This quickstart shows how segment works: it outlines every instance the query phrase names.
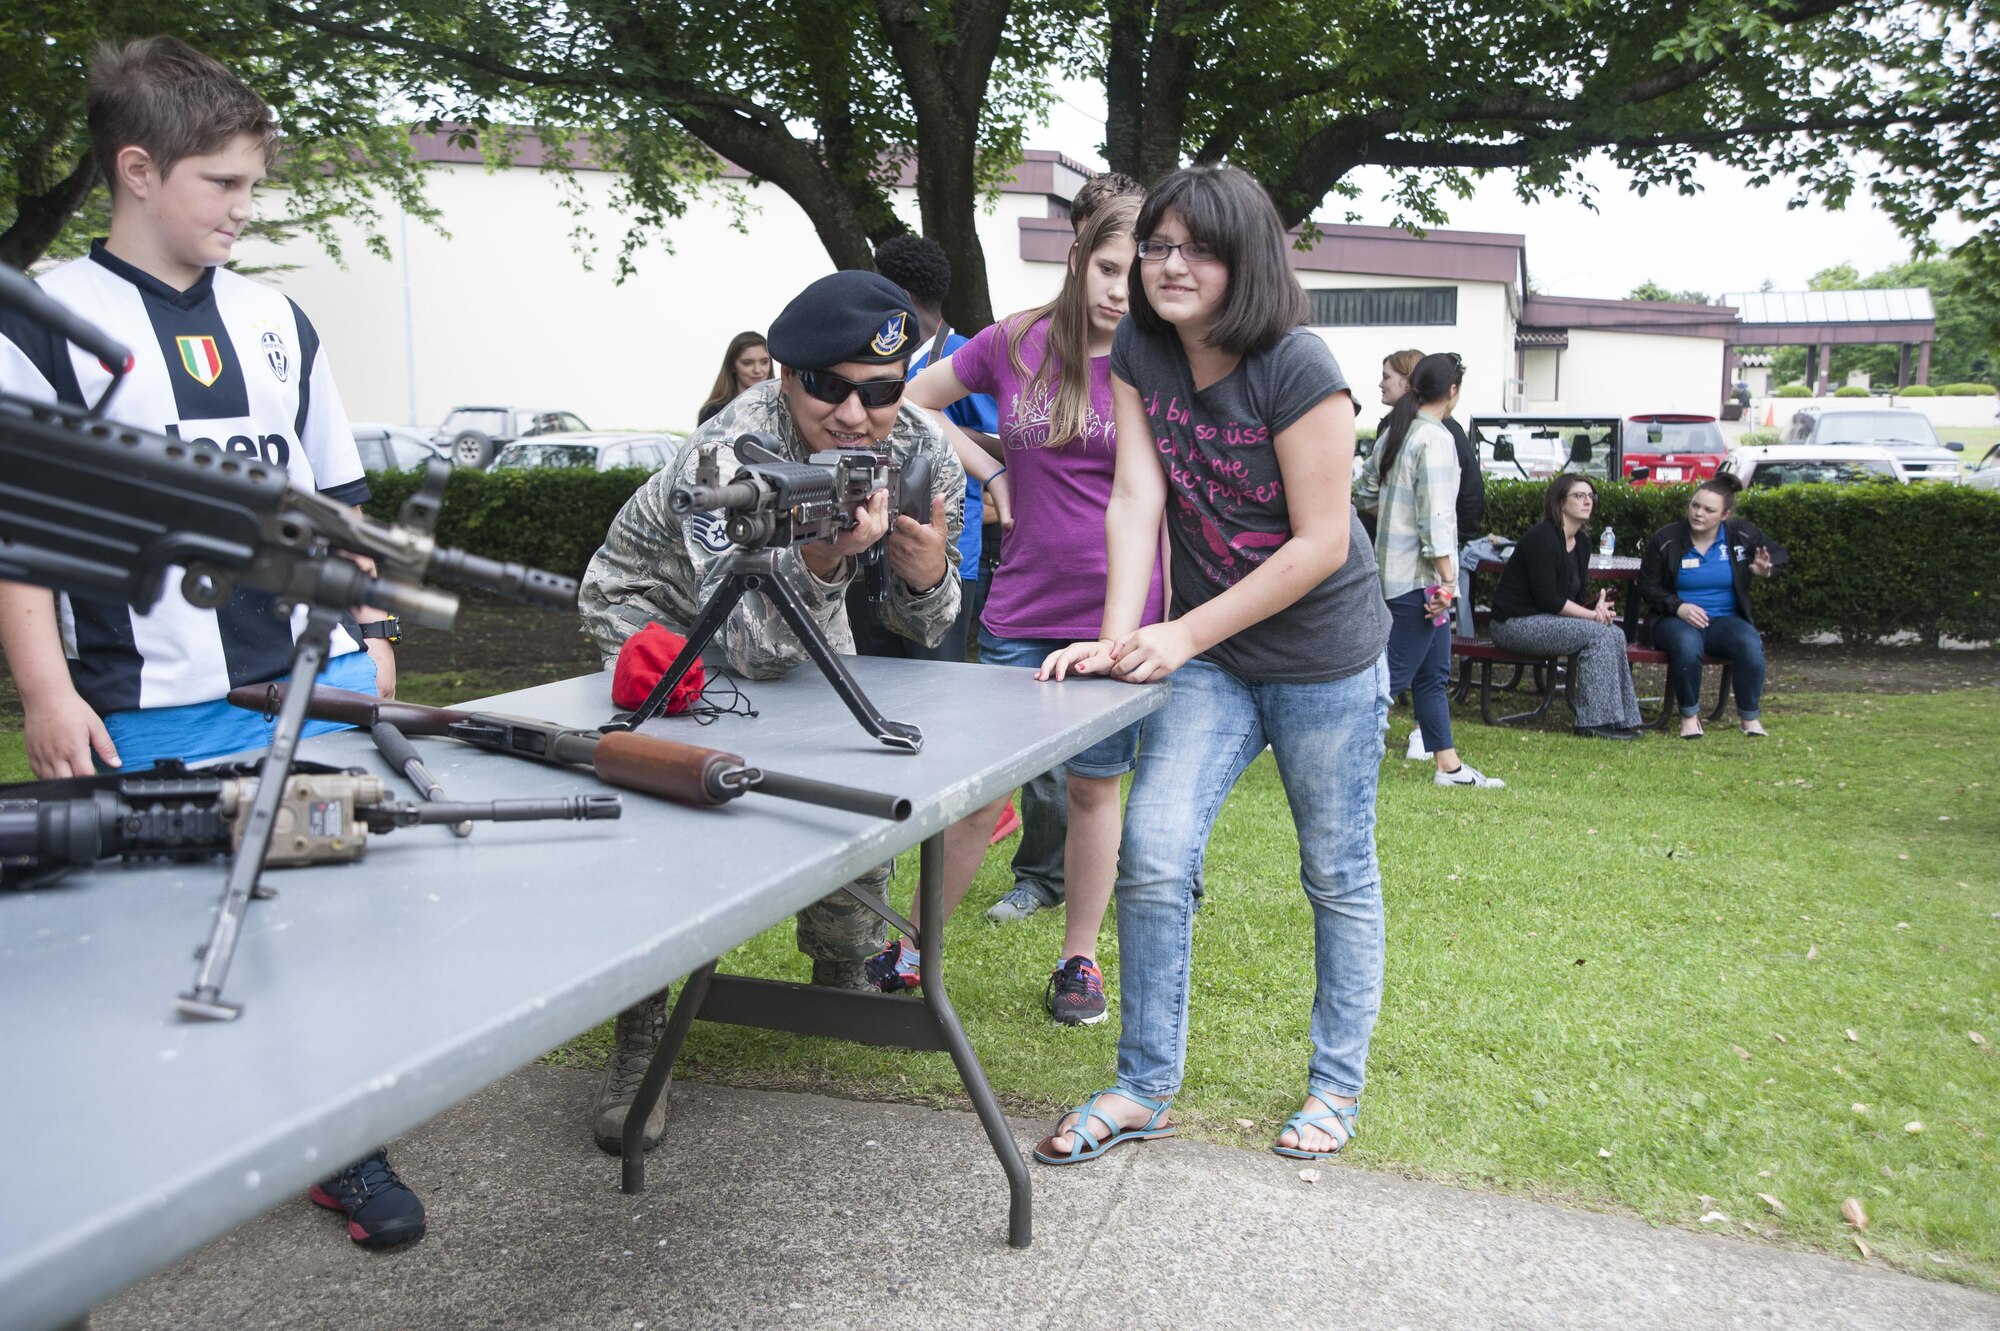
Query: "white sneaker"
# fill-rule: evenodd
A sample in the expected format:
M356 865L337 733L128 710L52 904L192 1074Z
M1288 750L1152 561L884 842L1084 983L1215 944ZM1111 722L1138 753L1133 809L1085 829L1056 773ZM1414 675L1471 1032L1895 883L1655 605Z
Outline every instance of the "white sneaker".
M1406 752L1406 760L1428 760L1432 758L1432 753L1425 747L1421 730L1417 729L1411 732Z
M1434 784L1441 786L1468 786L1488 788L1504 788L1506 783L1500 779L1487 776L1468 764L1462 763L1458 770L1448 773L1440 769L1434 773Z

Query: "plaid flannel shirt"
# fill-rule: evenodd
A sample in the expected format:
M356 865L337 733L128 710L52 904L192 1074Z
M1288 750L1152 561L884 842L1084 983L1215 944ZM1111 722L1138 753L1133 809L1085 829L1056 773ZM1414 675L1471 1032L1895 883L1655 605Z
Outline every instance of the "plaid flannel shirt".
M1356 484L1356 504L1363 509L1373 507L1377 514L1375 552L1386 599L1433 585L1440 580L1434 561L1439 556L1450 556L1455 577L1458 539L1455 510L1460 470L1453 438L1437 419L1420 413L1412 422L1386 479L1378 473L1379 446L1369 457Z

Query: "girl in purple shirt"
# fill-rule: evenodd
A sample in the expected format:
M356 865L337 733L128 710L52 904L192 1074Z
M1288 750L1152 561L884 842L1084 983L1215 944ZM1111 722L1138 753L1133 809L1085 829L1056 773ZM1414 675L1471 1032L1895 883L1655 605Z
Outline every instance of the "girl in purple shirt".
M1080 230L1061 292L1052 302L993 324L913 381L908 400L937 412L971 393L990 393L998 403L1011 517L979 629L980 661L989 665L1036 667L1051 651L1096 633L1104 612L1106 577L1105 517L1117 453L1109 364L1112 337L1126 312L1138 200L1125 197L1104 206ZM1115 877L1120 831L1120 777L1134 768L1139 726L1135 724L1074 756L1066 765L1069 819L1065 842L1067 893L1064 945L1045 997L1052 1016L1066 1024L1096 1024L1107 1015L1096 945ZM982 862L1004 798L970 815L945 833L944 906L949 913L963 897ZM899 940L869 964L870 973L885 990L915 987L919 957L908 940ZM991 468L990 459L944 421L961 460ZM1163 594L1157 567L1142 617L1147 624L1161 619Z

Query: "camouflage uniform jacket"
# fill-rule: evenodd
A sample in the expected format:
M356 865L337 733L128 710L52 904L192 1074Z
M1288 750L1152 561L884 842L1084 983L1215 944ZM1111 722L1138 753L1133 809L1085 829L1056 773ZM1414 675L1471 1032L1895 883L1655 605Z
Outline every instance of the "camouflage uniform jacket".
M671 512L666 499L673 486L692 483L702 446L713 443L726 449L742 432L757 431L777 438L786 457L803 462L811 453L798 437L779 381L772 380L744 392L693 433L675 465L652 476L625 504L587 570L578 595L583 627L610 665L626 639L653 621L685 635L720 580L730 546L717 515L697 512L682 517ZM947 573L941 584L920 596L891 572L882 619L895 632L933 646L956 618L961 599L955 552L963 519L965 478L962 467L930 417L907 404L900 409L886 446L901 461L921 450L931 455L934 497L943 499L948 522ZM763 593L750 593L733 609L716 639L733 671L752 679L777 678L810 659L776 607ZM845 592L855 570L850 561L847 578L830 583L817 578L794 549L785 549L778 560L835 652L853 654L854 644L845 609Z

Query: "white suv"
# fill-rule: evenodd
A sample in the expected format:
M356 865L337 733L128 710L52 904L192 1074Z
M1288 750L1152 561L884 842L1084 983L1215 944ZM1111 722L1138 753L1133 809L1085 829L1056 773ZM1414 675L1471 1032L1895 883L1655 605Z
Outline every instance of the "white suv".
M1961 466L1955 454L1963 451L1963 443L1941 444L1927 416L1906 408L1842 408L1810 406L1795 412L1781 437L1780 443L1821 446L1867 445L1886 449L1897 456L1910 480L1931 480L1955 483L1961 480Z

